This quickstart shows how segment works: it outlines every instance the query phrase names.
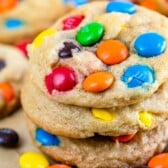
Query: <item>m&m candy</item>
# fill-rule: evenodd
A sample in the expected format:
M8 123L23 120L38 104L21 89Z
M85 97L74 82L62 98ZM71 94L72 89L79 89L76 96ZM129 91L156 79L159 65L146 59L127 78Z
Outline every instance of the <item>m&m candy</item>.
M98 72L94 73L87 77L83 82L83 87L86 91L93 92L100 92L104 91L110 87L111 87L112 83L113 85L114 78L112 74L107 72Z
M52 94L53 89L54 90L61 91L68 91L74 88L76 84L76 77L74 72L71 68L67 67L58 67L54 69L50 74L45 77L45 82L47 89L50 94Z

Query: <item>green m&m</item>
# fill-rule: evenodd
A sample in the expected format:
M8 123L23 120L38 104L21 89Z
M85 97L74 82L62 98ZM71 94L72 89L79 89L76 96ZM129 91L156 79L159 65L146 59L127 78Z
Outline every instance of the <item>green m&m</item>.
M99 41L99 39L100 41L104 33L104 26L102 24L95 22L91 22L93 23L90 23L81 28L77 34L76 39L81 45L85 46L89 46L93 45Z

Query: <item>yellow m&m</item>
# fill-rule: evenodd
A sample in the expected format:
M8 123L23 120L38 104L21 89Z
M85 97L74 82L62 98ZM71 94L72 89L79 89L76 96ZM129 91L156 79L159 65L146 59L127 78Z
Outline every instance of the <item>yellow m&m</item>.
M56 33L56 30L52 29L48 29L42 32L37 36L33 42L34 46L38 48L39 47L41 46L46 36L48 36L52 35Z
M111 121L115 119L116 118L115 115L108 111L103 109L92 109L92 113L94 117L100 119L104 121Z
M34 152L29 152L25 153L21 156L19 161L20 165L20 168L47 168L49 166L49 162L47 160L42 154Z
M139 113L139 119L140 123L146 127L148 129L150 129L154 122L154 115L153 114L149 112L143 112L145 111Z

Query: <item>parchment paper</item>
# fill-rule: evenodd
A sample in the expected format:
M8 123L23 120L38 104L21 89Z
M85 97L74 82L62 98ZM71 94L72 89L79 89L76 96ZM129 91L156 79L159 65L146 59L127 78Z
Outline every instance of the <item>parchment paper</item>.
M24 116L22 110L18 110L18 111L8 117L7 117L4 119L0 120L0 128L11 128L15 130L19 135L20 139L20 142L17 148L9 149L4 148L0 147L0 168L19 168L19 158L22 153L28 152L30 151L39 152L37 148L34 145L29 135L29 134Z

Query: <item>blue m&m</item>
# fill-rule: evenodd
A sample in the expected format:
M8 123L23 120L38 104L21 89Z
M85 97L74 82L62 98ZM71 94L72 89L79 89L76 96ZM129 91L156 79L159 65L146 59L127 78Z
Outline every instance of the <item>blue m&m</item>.
M22 20L11 18L9 19L7 19L4 24L7 29L12 29L10 30L18 29L24 26L25 24Z
M155 73L153 69L146 65L138 64L137 65L133 65L127 68L123 75L121 79L127 86L129 88L133 88L143 86L141 87L145 86L144 87L155 82Z
M58 146L60 145L60 141L58 137L52 134L51 134L40 128L39 127L36 131L35 137L36 141L37 141L44 146Z
M65 5L66 4L71 3L75 6L80 6L85 4L89 1L87 0L64 0Z
M111 1L113 2L109 2L106 8L106 10L108 13L113 12L118 12L130 14L134 14L136 11L136 7L133 3L129 2L119 1Z
M139 56L148 58L151 57L157 56L161 54L165 51L166 47L166 42L165 38L161 35L157 33L153 32L149 32L151 33L146 33L142 34L135 40L134 47Z

